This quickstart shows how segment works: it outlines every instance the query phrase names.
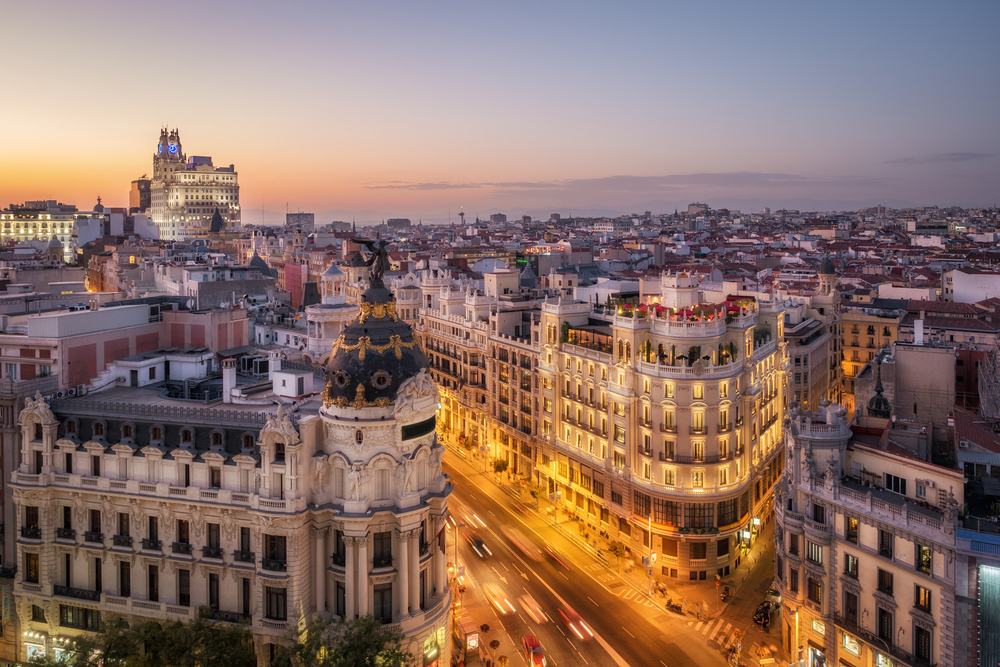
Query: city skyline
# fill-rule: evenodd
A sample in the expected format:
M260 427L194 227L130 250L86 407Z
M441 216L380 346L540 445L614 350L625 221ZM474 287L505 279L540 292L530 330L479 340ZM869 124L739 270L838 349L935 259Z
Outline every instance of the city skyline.
M634 4L611 8L559 4L541 8L527 5L343 8L301 3L286 8L250 3L237 15L220 6L179 5L169 17L148 8L106 3L97 11L55 2L10 8L11 24L36 25L44 19L50 48L38 49L31 31L15 31L0 48L13 66L0 76L5 88L40 100L43 104L7 104L0 113L0 140L6 159L0 167L0 201L56 199L84 207L101 195L109 206L126 206L129 181L151 171L158 130L165 125L181 130L188 155L206 155L240 170L244 219L254 223L254 211L308 210L355 214L361 222L396 215L442 222L451 216L542 210L629 211L707 199L715 206L847 209L870 204L992 206L1000 173L1000 133L990 116L1000 96L993 76L1000 49L988 34L1000 11L993 3L850 5L816 9L787 4L747 8L730 2L714 10ZM94 34L94 47L82 48L79 34Z

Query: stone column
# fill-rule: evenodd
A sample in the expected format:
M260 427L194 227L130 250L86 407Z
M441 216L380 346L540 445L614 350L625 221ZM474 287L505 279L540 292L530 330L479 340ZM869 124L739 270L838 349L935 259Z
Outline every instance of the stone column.
M367 536L355 538L358 546L357 588L358 600L358 616L363 617L369 615L369 601L368 588L369 570L368 545L370 538Z
M316 597L316 612L321 613L326 612L326 537L329 531L328 527L315 530L316 536L316 554L315 575Z
M441 549L441 545L438 533L444 525L444 518L439 521L435 521L435 531L434 545L435 553L434 558L435 580L435 589L438 595L442 595L448 586L447 579L447 557L445 552Z
M409 605L410 576L409 557L409 551L410 533L403 531L397 531L399 550L399 560L398 564L399 580L399 616L402 617L408 615Z
M410 592L409 599L411 616L420 612L420 530L411 531L410 548Z
M356 588L353 584L356 578L354 558L355 538L353 537L344 536L345 548L345 619L351 619L355 618L355 598Z

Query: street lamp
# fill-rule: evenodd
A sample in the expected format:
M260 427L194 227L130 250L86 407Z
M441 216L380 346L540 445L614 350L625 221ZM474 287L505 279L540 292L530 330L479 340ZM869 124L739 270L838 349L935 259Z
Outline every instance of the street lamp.
M459 574L458 550L459 534L459 529L466 526L464 523L459 523L455 521L454 517L450 516L449 519L455 531L455 555L454 559L455 567L455 578L457 581Z

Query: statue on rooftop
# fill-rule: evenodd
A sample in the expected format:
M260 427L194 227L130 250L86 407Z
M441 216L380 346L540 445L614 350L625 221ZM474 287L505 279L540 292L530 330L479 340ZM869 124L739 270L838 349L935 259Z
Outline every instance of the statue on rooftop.
M389 242L383 239L373 240L360 238L355 238L351 241L364 245L371 253L364 265L370 268L369 283L370 287L385 287L382 278L385 272L389 267L388 254L385 248Z

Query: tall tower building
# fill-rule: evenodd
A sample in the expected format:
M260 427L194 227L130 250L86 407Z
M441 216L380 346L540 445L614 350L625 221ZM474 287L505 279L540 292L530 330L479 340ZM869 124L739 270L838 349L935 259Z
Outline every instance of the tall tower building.
M160 238L168 240L200 235L208 232L211 219L217 208L229 229L240 224L240 213L238 175L233 164L226 167L214 167L211 156L185 156L178 131L163 128L153 158L153 176L150 188L150 204L153 222L160 229Z

